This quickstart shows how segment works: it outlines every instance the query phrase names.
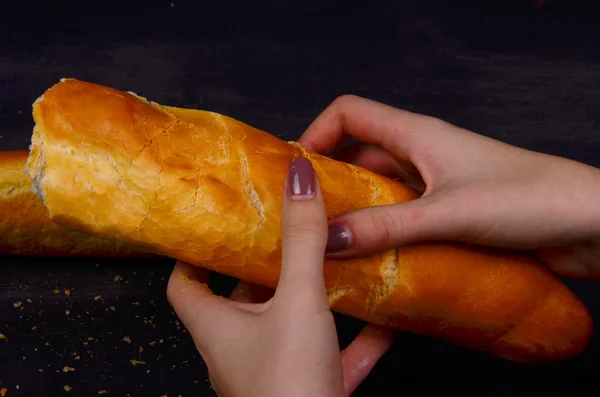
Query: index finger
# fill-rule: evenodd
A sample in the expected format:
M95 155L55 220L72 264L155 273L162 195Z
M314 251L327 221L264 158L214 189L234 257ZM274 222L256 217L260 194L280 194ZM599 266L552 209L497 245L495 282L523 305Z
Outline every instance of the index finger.
M350 396L360 384L367 377L378 361L390 348L393 342L393 334L390 329L374 324L367 324L353 342L345 349L341 353L343 370L344 386L347 395Z
M169 279L167 287L167 298L179 318L190 333L199 349L204 349L217 334L221 333L219 317L231 308L230 301L213 293L207 284L208 280L208 275L206 271L178 260Z
M434 130L432 123L438 120L431 117L402 110L365 98L349 95L336 98L311 124L300 138L298 142L307 149L328 156L348 138L352 137L364 143L372 144L380 147L392 154L397 160L409 161L419 139L418 135L425 130Z

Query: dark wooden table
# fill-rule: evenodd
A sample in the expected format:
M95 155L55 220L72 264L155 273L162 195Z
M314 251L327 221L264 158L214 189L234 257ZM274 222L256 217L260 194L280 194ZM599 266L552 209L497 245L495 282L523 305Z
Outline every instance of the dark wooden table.
M108 0L54 4L19 0L0 8L0 150L27 148L32 127L31 103L61 77L74 77L133 91L163 104L213 110L241 120L286 139L296 139L316 115L339 94L354 93L414 111L430 114L508 143L600 166L600 21L598 4L590 1L549 1L537 12L533 1L455 2L409 0L372 3L310 0L294 6L273 0L247 4L230 1L207 4L196 1L116 1ZM8 388L8 396L94 396L100 390L109 390L109 396L212 396L203 362L165 299L165 286L174 261L80 260L52 260L0 257L0 331L9 338L0 342L0 387ZM440 388L443 394L548 396L565 393L597 395L600 382L600 346L597 332L586 353L570 362L543 368L515 365L419 336L400 333L394 346L355 395L411 395ZM596 321L600 314L600 283L565 280L591 309ZM360 328L361 322L338 317L341 345L347 344ZM228 293L233 281L221 276L215 285L219 293ZM131 359L145 362L133 366Z

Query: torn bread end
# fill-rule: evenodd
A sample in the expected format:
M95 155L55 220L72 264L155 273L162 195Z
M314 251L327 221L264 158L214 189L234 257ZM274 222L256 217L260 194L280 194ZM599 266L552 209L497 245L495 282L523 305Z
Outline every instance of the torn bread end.
M31 192L45 205L45 197L43 187L46 168L46 162L43 141L43 134L41 129L36 124L32 137L30 148L30 154L27 160L25 171L31 179Z
M41 96L36 99L32 105L32 107L35 107L35 105L42 101L44 98L44 94L41 95Z

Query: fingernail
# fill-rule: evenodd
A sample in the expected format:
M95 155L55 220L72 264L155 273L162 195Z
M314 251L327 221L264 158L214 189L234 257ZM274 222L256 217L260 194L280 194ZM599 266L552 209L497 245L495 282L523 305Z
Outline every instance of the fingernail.
M289 167L287 180L288 188L288 197L293 200L305 200L314 198L316 194L315 189L315 175L311 162L305 158L295 158L291 163Z
M332 253L342 251L346 249L351 246L352 240L352 234L350 230L345 226L340 224L334 224L329 226L328 231L328 236L326 248L326 253Z

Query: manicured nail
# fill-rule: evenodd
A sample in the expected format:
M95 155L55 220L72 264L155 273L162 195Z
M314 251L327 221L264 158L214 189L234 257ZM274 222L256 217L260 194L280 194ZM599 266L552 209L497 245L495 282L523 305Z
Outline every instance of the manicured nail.
M350 247L352 240L352 234L350 230L345 226L340 224L334 224L329 226L328 231L328 236L326 248L326 253L332 253L342 251Z
M293 200L303 200L312 199L316 196L315 187L315 175L311 162L305 158L295 158L291 163L289 167L287 180L288 188L288 197Z

